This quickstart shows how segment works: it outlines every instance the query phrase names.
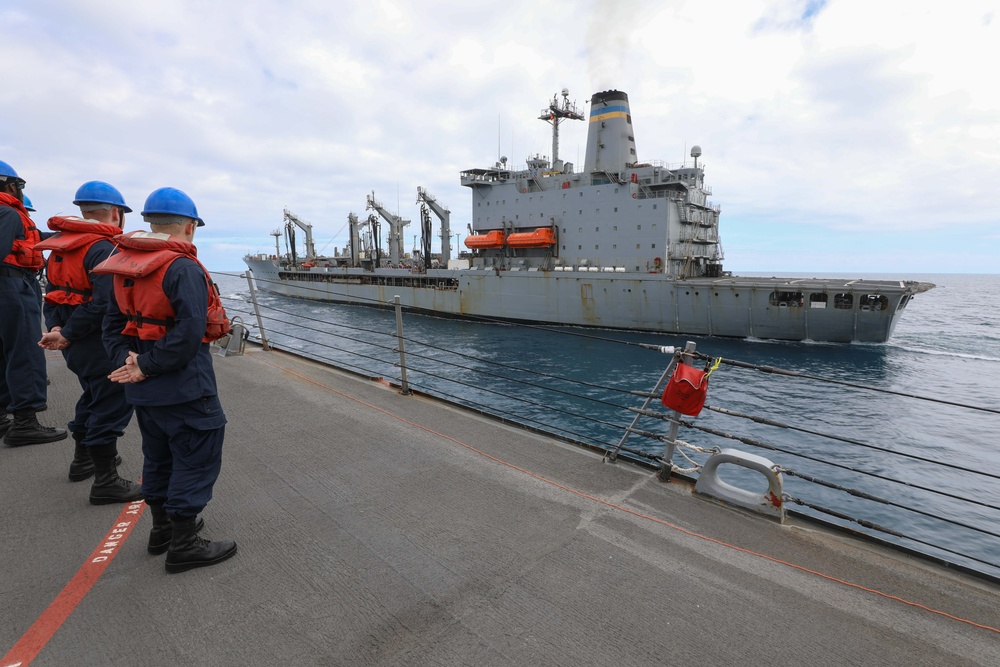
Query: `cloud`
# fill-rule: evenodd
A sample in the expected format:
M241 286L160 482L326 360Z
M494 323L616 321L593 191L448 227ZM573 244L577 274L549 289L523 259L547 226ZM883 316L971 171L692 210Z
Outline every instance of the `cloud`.
M0 107L0 156L25 176L40 218L69 210L72 193L86 179L113 182L137 211L147 193L165 184L192 195L209 225L198 233L202 256L212 268L238 268L243 252L268 248L285 206L315 225L317 238L343 228L348 212L362 212L369 191L416 221L415 188L423 185L452 210L452 227L463 230L471 215L471 193L457 182L459 170L492 164L502 153L521 166L529 155L550 153L549 125L536 120L540 109L564 86L583 108L593 92L617 87L630 95L639 157L679 163L693 144L701 144L716 202L723 206L722 235L729 263L743 264L740 253L788 265L797 250L773 252L770 239L742 234L746 227L766 223L788 238L804 227L833 246L860 233L887 234L885 245L915 245L904 254L871 254L869 270L928 261L945 237L998 249L975 235L995 224L1000 206L1000 92L980 66L1000 59L1000 26L990 2L971 1L944 6L924 0L899 8L850 0L707 3L637 0L548 3L513 1L501 7L463 2L329 4L322 2L197 3L189 0L138 4L115 0L14 0L0 9L5 32L0 59L8 64ZM561 125L561 157L580 165L586 138L586 122ZM973 256L972 270L995 271L990 257ZM949 259L960 271L971 263Z

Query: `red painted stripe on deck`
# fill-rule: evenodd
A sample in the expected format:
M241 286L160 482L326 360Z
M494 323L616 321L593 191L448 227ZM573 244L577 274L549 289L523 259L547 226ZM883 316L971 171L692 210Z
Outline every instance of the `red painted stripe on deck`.
M34 623L0 661L0 667L25 667L34 660L94 585L117 554L144 511L146 503L139 501L125 506L99 544L73 577Z

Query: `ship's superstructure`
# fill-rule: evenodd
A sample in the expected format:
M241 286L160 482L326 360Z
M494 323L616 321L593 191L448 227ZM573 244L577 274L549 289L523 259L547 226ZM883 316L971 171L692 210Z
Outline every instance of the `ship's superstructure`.
M691 162L677 165L639 159L628 96L617 89L593 94L588 117L569 102L565 88L538 117L552 125L552 159L536 154L524 168L509 168L504 157L488 168L465 169L459 176L472 195L472 211L464 244L468 252L452 258L450 212L421 186L416 191L421 208L420 250L407 260L401 234L410 221L390 212L370 194L366 206L378 213L361 222L350 212L351 239L348 253L300 262L293 249L284 255L249 255L246 260L262 288L296 297L371 305L390 305L397 294L405 308L442 315L693 334L839 342L887 340L910 297L934 286L919 282L734 277L723 271L723 253L718 229L720 209L711 203L699 146L691 148ZM586 158L582 172L558 157L559 125L566 120L588 121ZM435 261L431 254L431 211L440 221L441 252ZM379 216L389 223L389 257L384 258L380 248Z
M674 165L639 161L627 94L611 90L592 96L585 166L582 172L574 172L573 164L541 157L529 158L527 170L508 170L503 160L489 169L473 169L461 172L462 184L473 189L472 230L478 234L520 234L546 228L558 242L546 247L514 248L492 242L482 245L474 238L469 242L478 254L476 264L535 267L545 270L561 270L588 267L629 272L654 272L682 278L722 275L723 255L718 232L719 208L709 203L710 189L704 184L704 169L698 162L702 149L692 147L693 164ZM561 109L567 118L583 119L582 114L568 115L569 106L552 103L550 110ZM553 154L557 154L558 118L553 118Z

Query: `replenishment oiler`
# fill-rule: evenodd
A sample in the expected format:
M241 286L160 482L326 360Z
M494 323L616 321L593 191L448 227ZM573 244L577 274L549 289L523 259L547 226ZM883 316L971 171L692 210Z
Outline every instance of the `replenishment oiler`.
M316 256L311 227L286 209L284 230L275 230L275 255L253 254L244 258L260 288L292 297L371 306L391 306L397 295L404 309L440 315L535 323L731 337L834 342L886 342L911 297L935 286L926 282L836 279L738 277L724 271L719 226L720 206L710 203L699 146L691 148L692 162L676 165L638 159L628 96L617 89L593 94L588 118L570 102L565 88L538 117L552 126L552 158L532 157L525 168L508 168L505 156L490 167L461 171L461 184L472 192L472 218L461 256L452 257L450 211L423 187L417 187L417 202L421 204L420 247L410 256L403 251L403 229L410 221L390 212L371 194L367 196L368 219L349 214L350 244L332 257ZM581 172L559 158L559 125L566 120L589 120L585 165ZM440 254L431 254L432 213L439 219ZM295 227L305 231L305 254L296 252ZM387 252L382 251L381 221L388 223ZM280 237L285 235L287 252L281 253Z

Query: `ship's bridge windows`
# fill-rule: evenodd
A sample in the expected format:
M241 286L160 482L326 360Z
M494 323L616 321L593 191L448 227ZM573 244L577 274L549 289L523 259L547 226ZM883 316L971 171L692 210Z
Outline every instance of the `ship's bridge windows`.
M828 295L825 293L810 293L810 308L816 308L823 309L827 308L828 302Z
M772 306L792 308L802 307L804 304L804 296L802 292L785 291L775 290L769 295L769 302Z
M841 293L834 296L834 305L835 309L853 309L853 295L849 293Z
M869 294L861 295L859 299L859 308L863 311L881 311L888 308L888 298L883 295Z

